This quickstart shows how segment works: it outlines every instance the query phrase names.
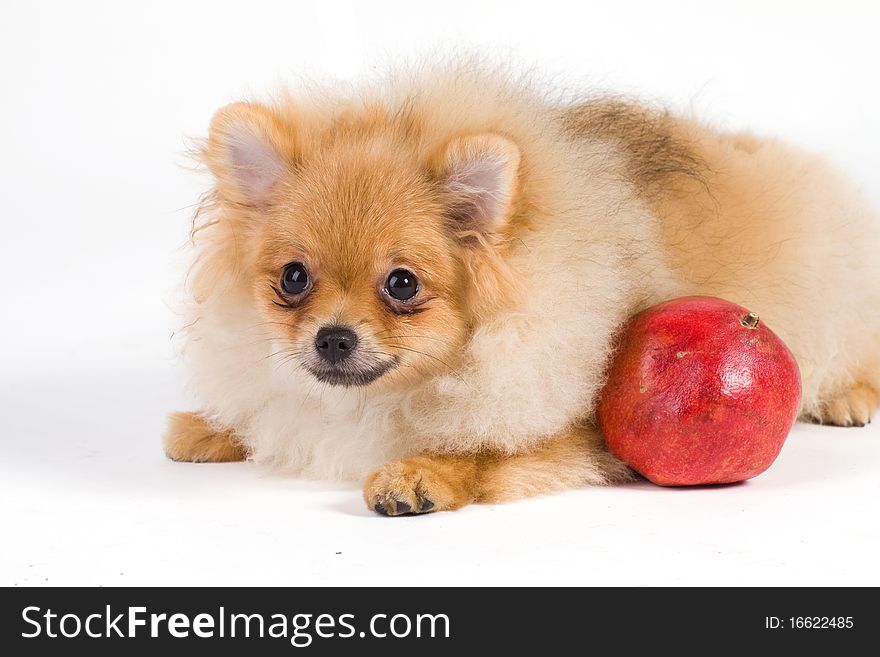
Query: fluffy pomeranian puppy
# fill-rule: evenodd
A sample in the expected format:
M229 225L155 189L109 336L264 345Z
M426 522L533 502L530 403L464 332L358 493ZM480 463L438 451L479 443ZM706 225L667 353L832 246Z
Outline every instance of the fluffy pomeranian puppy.
M757 311L796 354L804 385L801 418L843 426L864 425L880 401L880 227L856 190L821 160L776 141L716 131L698 123L624 101L556 99L536 83L465 64L392 76L385 83L344 93L329 88L285 96L269 104L237 103L218 110L198 154L216 182L197 212L184 354L202 410L172 415L164 443L168 457L183 461L252 460L316 478L363 479L366 504L380 514L396 515L456 509L471 502L497 502L578 486L625 481L632 473L605 450L592 417L616 331L630 315L668 298L695 294L719 296Z

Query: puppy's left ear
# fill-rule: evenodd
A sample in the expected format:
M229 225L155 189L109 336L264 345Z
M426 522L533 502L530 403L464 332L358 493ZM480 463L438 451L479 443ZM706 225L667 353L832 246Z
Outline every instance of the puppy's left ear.
M255 103L235 103L219 109L212 119L204 159L216 179L221 198L243 207L264 208L274 201L278 187L284 178L291 173L298 148L296 131L271 108Z
M495 234L503 230L513 212L518 189L518 174L520 166L520 150L512 141L494 133L457 138L447 145L436 160L434 166L441 184L450 219L455 230L463 236L476 233L485 236Z

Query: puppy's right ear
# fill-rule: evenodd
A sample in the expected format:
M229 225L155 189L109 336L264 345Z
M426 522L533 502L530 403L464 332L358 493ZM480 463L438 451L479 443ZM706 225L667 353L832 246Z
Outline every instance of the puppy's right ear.
M439 175L448 206L449 218L456 231L462 234L472 233L490 235L503 231L510 219L518 192L518 181L521 157L519 148L510 140L497 134L489 133L458 138L447 144L433 164Z
M273 202L280 181L291 172L297 149L294 132L290 126L286 126L273 110L261 105L250 103L236 103L220 108L212 118L205 157L207 165L216 178L218 191L223 200L238 205L257 208L269 206Z

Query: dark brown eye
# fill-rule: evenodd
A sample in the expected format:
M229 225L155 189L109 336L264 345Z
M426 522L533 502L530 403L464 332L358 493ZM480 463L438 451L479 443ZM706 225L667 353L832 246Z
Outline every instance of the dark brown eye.
M389 296L398 301L406 301L411 299L418 293L418 280L413 273L405 269L395 269L389 275L386 282L385 288Z
M280 284L285 294L296 295L302 294L309 286L310 280L308 271L302 263L290 263L283 268Z

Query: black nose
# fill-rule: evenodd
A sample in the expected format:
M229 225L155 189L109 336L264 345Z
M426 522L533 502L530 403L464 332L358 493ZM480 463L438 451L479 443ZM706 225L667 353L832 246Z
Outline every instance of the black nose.
M315 346L320 356L325 360L333 364L339 363L350 355L354 350L358 342L356 334L352 330L338 326L322 327L318 332L315 339Z

